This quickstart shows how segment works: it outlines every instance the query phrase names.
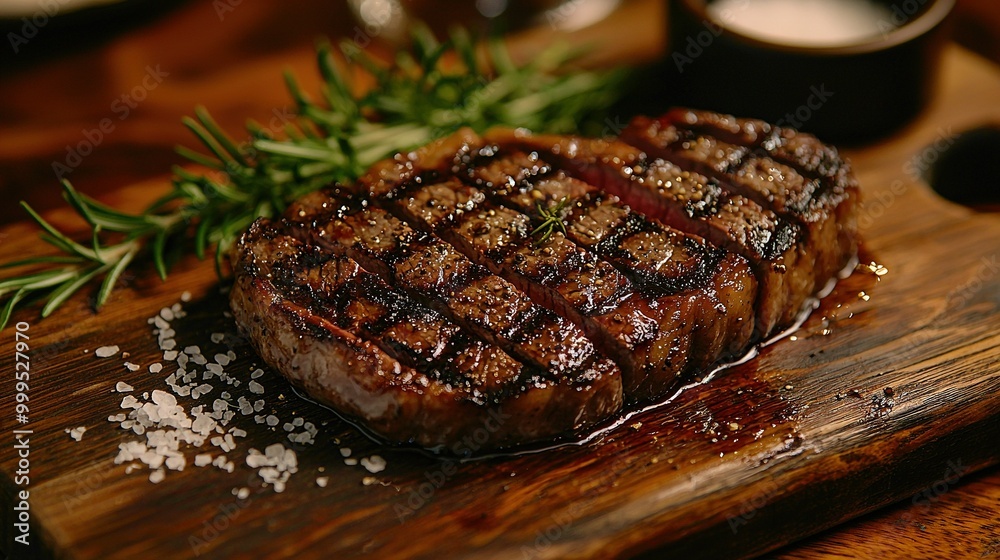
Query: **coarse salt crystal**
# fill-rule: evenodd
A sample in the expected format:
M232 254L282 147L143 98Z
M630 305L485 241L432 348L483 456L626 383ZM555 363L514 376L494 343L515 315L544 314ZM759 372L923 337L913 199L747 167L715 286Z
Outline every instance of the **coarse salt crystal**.
M372 455L374 456L363 458L360 461L361 465L365 467L369 472L374 474L383 471L386 466L386 461L378 455Z
M76 441L81 441L84 433L87 429L85 426L82 426L71 429L68 428L64 431L69 434L72 439Z
M194 462L195 466L199 467L203 467L207 465L211 464L212 458L211 454L207 453L202 453L204 454L199 454L194 457Z
M139 402L135 397L131 395L126 395L122 400L120 404L120 408L136 409L142 406Z
M256 368L251 374L251 379L256 379L260 377L264 374L263 370L259 368Z
M164 406L172 407L176 406L177 402L175 397L169 393L161 390L154 390L152 394L152 398L153 402L159 405Z
M94 353L96 357L101 358L107 358L118 354L119 350L119 346L115 345L111 346L103 346L96 349Z
M263 394L264 390L263 386L259 383L255 381L251 381L248 387L251 392L255 394Z
M156 484L164 480L165 476L165 472L162 468L158 468L149 474L149 482Z
M159 373L162 369L162 364L157 362L157 363L150 364L148 367L149 372L154 374Z
M115 387L116 391L121 393L130 392L134 390L133 386L132 386L127 383L119 381L117 382Z
M188 302L192 299L192 294L188 291L184 291L181 295L180 298L182 302Z
M210 338L212 342L217 344L222 342L223 341L225 336L224 333L218 332L214 332L216 333L212 333Z
M242 487L237 491L236 496L239 500L244 500L248 497L250 493L250 489L246 487Z
M324 488L328 485L329 477L319 477L315 480L318 487Z
M137 371L140 367L139 365L131 362L125 362L124 365L129 371Z

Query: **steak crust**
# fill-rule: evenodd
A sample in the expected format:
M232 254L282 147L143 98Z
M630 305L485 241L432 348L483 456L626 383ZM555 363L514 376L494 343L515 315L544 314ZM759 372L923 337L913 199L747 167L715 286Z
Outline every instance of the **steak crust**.
M459 454L549 439L585 428L616 414L622 405L621 379L612 363L601 358L569 375L522 364L491 344L469 336L444 317L397 292L347 257L340 257L292 237L279 225L259 219L241 238L234 253L235 282L230 296L236 322L248 332L259 355L307 394L356 421L381 437L431 448L442 447Z
M258 220L232 249L235 282L231 297L235 317L263 358L303 391L387 440L448 449L455 453L510 447L589 429L620 414L624 404L647 403L746 351L750 345L788 326L856 253L857 185L847 161L812 137L757 121L678 109L656 119L636 118L618 141L532 134L500 128L480 137L468 129L378 163L353 184L332 186L297 200L279 220Z

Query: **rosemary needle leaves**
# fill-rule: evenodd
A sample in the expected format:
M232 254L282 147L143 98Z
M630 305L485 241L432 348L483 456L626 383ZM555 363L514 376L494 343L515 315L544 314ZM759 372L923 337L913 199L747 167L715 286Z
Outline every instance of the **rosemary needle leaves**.
M492 126L520 127L554 133L595 131L602 121L602 113L622 94L624 72L559 71L576 55L559 45L546 50L524 65L515 64L499 41L489 42L482 63L472 38L463 30L454 31L446 42L439 42L424 26L413 29L413 53L401 52L387 65L346 40L340 47L342 57L335 57L328 43L317 48L319 70L323 79L319 103L303 92L291 74L284 76L298 114L278 132L252 122L247 125L248 141L239 143L224 133L203 107L183 121L209 153L178 147L179 154L202 169L198 172L176 167L171 192L138 215L122 213L76 191L67 181L63 183L63 197L92 229L87 242L77 242L58 230L23 202L22 206L43 231L39 236L59 253L0 265L23 272L0 280L0 329L6 324L15 308L31 302L41 302L41 316L46 317L85 285L101 282L94 302L98 309L107 299L124 271L141 257L151 258L160 276L165 278L174 256L193 251L200 259L213 249L219 274L227 247L257 218L279 215L292 200L332 182L351 181L378 160L421 145L467 126L480 132ZM558 205L539 228L543 242L562 222ZM363 68L374 82L362 95L351 79L355 65Z
M538 211L543 220L541 224L531 232L530 236L542 235L535 242L536 246L544 244L549 238L555 229L560 229L565 235L566 229L564 220L565 218L565 211L568 205L568 199L564 196L557 204L548 208L542 207L541 203L536 204Z

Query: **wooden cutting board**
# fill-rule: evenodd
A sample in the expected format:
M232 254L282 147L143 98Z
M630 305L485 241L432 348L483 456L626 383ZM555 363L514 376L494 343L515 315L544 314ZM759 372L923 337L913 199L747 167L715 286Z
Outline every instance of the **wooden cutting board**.
M1000 122L1000 77L992 66L956 48L945 57L942 91L932 107L912 126L878 145L848 151L859 173L865 196L862 263L875 263L842 282L796 334L763 349L757 357L683 392L666 405L634 415L593 442L526 454L459 463L376 445L328 411L300 399L269 369L258 380L266 388L263 397L249 392L249 372L260 362L236 334L211 263L184 262L164 285L150 272L133 275L98 315L81 295L44 322L28 311L14 317L28 324L30 368L30 423L14 425L13 384L15 329L0 332L2 430L30 429L30 550L11 541L17 533L8 519L24 486L14 481L18 461L9 442L0 452L4 547L15 557L134 558L144 553L166 558L229 558L454 557L481 558L674 557L753 556L921 491L928 501L946 491L968 473L1000 460L1000 215L976 213L938 199L913 173L956 133L984 122ZM188 466L153 485L145 468L129 473L113 462L120 442L135 439L106 418L121 412L117 381L134 385L135 394L165 388L164 377L145 368L161 358L148 319L187 291L193 296L183 306L188 315L173 322L179 345L199 345L206 354L233 349L238 359L225 368L245 381L230 396L266 400L266 412L288 423L298 416L319 426L315 444L290 444L281 423L273 428L238 415L234 423L249 432L228 455L235 463L234 473L191 464L197 449L187 449ZM255 470L243 464L248 450L278 442L296 450L299 468L281 494L261 485ZM32 226L20 222L1 229L0 261L42 251ZM108 202L136 209L165 189L165 180L125 188ZM381 455L388 466L378 474L344 463L342 447L356 458ZM99 360L95 348L115 343L142 369L130 372L119 356ZM56 223L73 224L65 211L50 214ZM79 443L64 430L88 427ZM196 401L210 406L222 387ZM245 499L232 492L247 487ZM229 335L213 343L212 333Z

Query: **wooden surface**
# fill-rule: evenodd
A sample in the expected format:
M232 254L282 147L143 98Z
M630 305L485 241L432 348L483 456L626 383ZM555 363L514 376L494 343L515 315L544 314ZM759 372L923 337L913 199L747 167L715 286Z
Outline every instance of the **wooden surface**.
M124 370L119 359L97 360L88 350L117 343L143 366L159 355L146 319L188 290L194 295L177 327L179 343L211 347L210 332L233 332L210 264L186 261L164 285L147 272L132 276L97 316L80 296L45 322L29 312L16 317L31 323L32 415L31 511L37 554L74 558L130 558L147 551L165 557L257 558L261 557L438 556L443 552L470 557L749 556L760 554L902 499L901 504L776 552L786 558L906 556L953 547L956 556L996 556L997 471L978 477L972 472L997 461L1000 430L1000 276L990 265L1000 252L1000 218L943 203L908 171L927 145L985 121L1000 122L1000 80L994 67L956 48L947 54L941 92L934 106L910 127L880 144L851 150L868 200L863 257L887 267L882 277L862 272L842 283L797 335L765 349L759 357L681 395L671 405L636 416L590 445L455 465L405 451L382 450L326 411L296 399L270 370L262 377L269 408L285 421L299 415L322 426L315 446L296 446L300 466L282 495L264 488L242 461L248 449L284 440L284 432L248 423L249 435L230 456L238 463L234 474L190 466L154 486L143 470L127 475L111 462L126 434L104 419L119 411L115 381L126 380L140 392L164 387L162 376ZM264 117L288 102L274 76L291 64L309 88L314 82L308 46L292 43L281 55L230 68L211 60L164 81L70 177L82 188L119 207L138 208L164 190L169 145L187 140L174 115L204 101L231 130L246 116ZM73 224L52 198L51 160L108 112L110 101L142 79L144 65L171 53L152 50L149 34L177 32L215 14L192 6L141 35L127 36L97 54L58 64L103 68L114 80L96 82L84 92L54 89L53 96L80 97L80 103L55 104L60 115L47 117L30 90L0 81L6 103L0 149L5 193L31 197L57 222ZM0 261L40 250L33 231L7 206ZM342 463L342 445L359 457L377 453L389 460L386 470L375 475ZM8 446L0 454L4 516L10 513L13 457ZM73 81L43 69L21 75L54 87ZM248 372L255 357L237 342L235 372ZM11 398L5 389L0 398L2 430L10 431ZM7 330L0 371L12 371L13 335ZM4 549L17 559L24 551L10 545L11 524L3 523ZM229 22L265 17L249 4ZM63 429L87 425L82 442L73 442ZM249 499L239 501L230 491L250 487ZM328 487L317 487L316 476L329 476Z

